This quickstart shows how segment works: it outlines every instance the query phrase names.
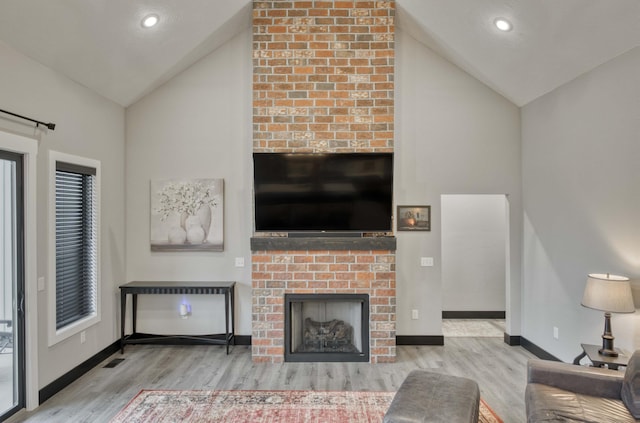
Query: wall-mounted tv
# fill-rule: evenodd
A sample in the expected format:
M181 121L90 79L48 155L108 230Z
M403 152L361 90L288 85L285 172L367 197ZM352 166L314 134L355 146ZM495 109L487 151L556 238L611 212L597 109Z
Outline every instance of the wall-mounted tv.
M393 153L315 153L311 154L289 153L254 153L255 231L282 232L387 232L392 230Z

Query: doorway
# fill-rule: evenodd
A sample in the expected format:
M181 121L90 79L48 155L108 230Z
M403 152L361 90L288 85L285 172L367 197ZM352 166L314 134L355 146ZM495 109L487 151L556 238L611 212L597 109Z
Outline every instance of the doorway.
M506 290L508 246L508 203L505 195L443 195L441 199L442 250L443 336L488 336L503 337L505 329Z
M23 155L0 150L0 420L3 420L25 406L24 299L24 230Z

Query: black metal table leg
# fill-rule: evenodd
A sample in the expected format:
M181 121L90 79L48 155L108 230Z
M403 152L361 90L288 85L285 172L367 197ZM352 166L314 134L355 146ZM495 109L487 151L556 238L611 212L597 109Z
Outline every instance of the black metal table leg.
M121 290L121 333L120 346L121 354L125 353L124 352L125 336L125 329L126 307L126 292L125 292Z
M229 352L229 345L230 341L229 336L229 305L230 307L229 298L229 290L227 290L224 295L225 299L225 333L226 353L228 356Z
M132 296L132 334L136 334L137 332L137 304L138 300L137 296L138 294L133 293Z
M230 293L230 300L231 304L230 309L231 317L230 315L231 321L231 335L234 347L236 345L235 334L235 287L232 287L229 289Z
M578 365L580 364L580 360L586 356L586 352L583 350L581 354L576 357L573 362L574 365Z

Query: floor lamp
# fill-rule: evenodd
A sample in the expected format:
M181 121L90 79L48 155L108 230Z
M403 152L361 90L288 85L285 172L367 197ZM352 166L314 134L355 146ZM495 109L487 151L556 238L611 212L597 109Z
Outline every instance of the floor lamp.
M603 341L602 348L598 350L601 355L609 357L617 357L618 353L614 347L614 337L611 331L611 313L633 313L635 310L629 278L623 276L619 276L607 274L589 274L585 288L581 304L586 307L605 312L605 323L604 332L602 336Z

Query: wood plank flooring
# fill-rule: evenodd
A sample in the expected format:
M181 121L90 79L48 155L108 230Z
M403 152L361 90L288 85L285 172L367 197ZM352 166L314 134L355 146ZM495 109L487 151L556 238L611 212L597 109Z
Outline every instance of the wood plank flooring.
M252 363L249 346L234 346L229 356L225 355L224 346L181 346L137 345L127 346L124 356L117 353L73 383L32 412L22 411L11 418L8 422L107 422L142 389L174 389L178 390L199 389L209 390L220 389L334 390L395 391L412 369L426 369L442 373L472 378L479 383L483 399L507 422L525 422L524 392L526 377L526 360L534 356L521 347L509 347L499 338L445 338L445 346L398 346L397 363L372 365L367 363L292 363L272 364ZM112 359L121 357L126 359L114 368L102 368Z

